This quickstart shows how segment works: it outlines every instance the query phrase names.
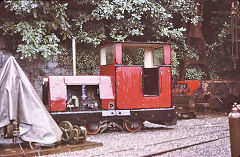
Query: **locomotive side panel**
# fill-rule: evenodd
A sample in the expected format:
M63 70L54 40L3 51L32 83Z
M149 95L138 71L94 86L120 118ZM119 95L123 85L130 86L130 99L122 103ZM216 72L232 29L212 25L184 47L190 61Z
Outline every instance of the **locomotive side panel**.
M137 66L132 67L128 66L124 67L121 66L116 68L116 83L117 101L117 108L120 109L131 109L144 108L142 101L142 67L135 67Z
M171 72L170 67L161 67L158 69L155 68L151 69L151 75L153 70L157 71L157 75L152 75L154 76L144 74L141 66L127 66L125 67L121 66L116 68L116 87L117 109L145 109L156 108L171 107Z
M169 67L161 67L160 70L162 74L162 90L160 96L161 103L161 107L171 107L171 68Z
M111 78L112 85L113 95L114 98L112 99L102 99L102 109L115 109L115 65L104 65L106 66L101 66L100 69L100 74L103 76L110 76Z
M159 96L144 96L143 99L144 107L147 108L160 108L171 107L171 71L170 67L160 67L159 70Z
M66 109L66 105L67 93L66 84L64 82L64 77L58 76L49 76L49 110L52 111L64 111Z

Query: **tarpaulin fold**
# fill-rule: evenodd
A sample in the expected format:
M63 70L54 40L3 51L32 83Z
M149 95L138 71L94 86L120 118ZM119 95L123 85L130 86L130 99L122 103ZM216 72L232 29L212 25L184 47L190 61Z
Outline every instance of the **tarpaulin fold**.
M32 142L36 142L44 144L51 144L60 141L62 133L60 129L47 110L25 74L21 68L18 64L14 57L9 57L8 59L2 68L0 72L0 128L10 124L10 121L16 121L19 123L20 137L25 141Z

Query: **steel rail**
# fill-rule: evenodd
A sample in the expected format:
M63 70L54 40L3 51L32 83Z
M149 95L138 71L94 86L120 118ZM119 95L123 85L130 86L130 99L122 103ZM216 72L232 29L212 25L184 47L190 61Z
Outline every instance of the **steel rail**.
M164 151L159 152L151 154L145 155L142 157L150 157L160 155L162 155L166 153L173 152L179 150L185 149L191 147L203 144L212 142L226 138L231 137L229 136L225 136L223 137L222 137L214 139L201 142L188 145L176 148L171 149Z
M230 137L231 136L223 136L223 137L212 139L196 143L187 145L180 147L176 148L172 148L164 151L159 152L146 155L142 156L144 157L147 157L160 155L171 152L179 150L184 149L198 145L199 145L216 141L222 139ZM189 138L201 136L206 135L220 133L224 132L229 131L229 129L226 129L222 130L218 130L217 132L215 131L207 132L200 134L189 136L184 137L170 140L165 141L157 143L150 144L144 145L144 147L148 147L161 144L169 143L171 142L183 140ZM108 153L93 155L96 156L100 156L107 155L115 153L130 151L140 149L138 148L128 148L126 149L122 149L117 151L107 152ZM193 129L192 127L191 129Z

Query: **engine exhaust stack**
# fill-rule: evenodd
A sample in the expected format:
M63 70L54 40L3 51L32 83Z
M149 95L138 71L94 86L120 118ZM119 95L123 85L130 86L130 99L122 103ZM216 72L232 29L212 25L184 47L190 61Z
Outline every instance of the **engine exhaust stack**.
M75 39L77 38L73 37L72 40L72 46L73 60L73 75L76 76L76 46Z

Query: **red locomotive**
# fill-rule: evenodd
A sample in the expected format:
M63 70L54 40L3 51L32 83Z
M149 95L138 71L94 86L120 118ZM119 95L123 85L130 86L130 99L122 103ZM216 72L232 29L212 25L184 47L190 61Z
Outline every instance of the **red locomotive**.
M104 44L100 48L100 76L48 76L43 79L43 101L54 119L59 123L63 121L68 121L73 124L85 126L89 134L95 134L105 127L112 125L125 129L130 132L135 132L141 129L144 121L147 121L159 124L168 125L176 125L176 114L174 109L171 104L171 49L169 44L163 43L122 42L109 42ZM123 59L124 51L129 48L139 48L144 51L144 65L123 65ZM163 57L163 61L161 65L156 65L153 53L155 51L162 52Z
M172 104L177 108L175 108L180 118L193 118L196 116L196 112L207 110L221 110L221 111L225 110L229 111L229 109L231 109L233 103L235 102L239 102L239 96L240 82L237 80L227 80L217 79L213 79L211 80L194 80L176 81L173 86L172 93Z
M172 95L172 103L176 108L177 114L179 118L195 118L196 116L196 109L195 102L197 91L198 90L199 90L201 84L200 80L188 80L186 81L178 81L173 84Z

